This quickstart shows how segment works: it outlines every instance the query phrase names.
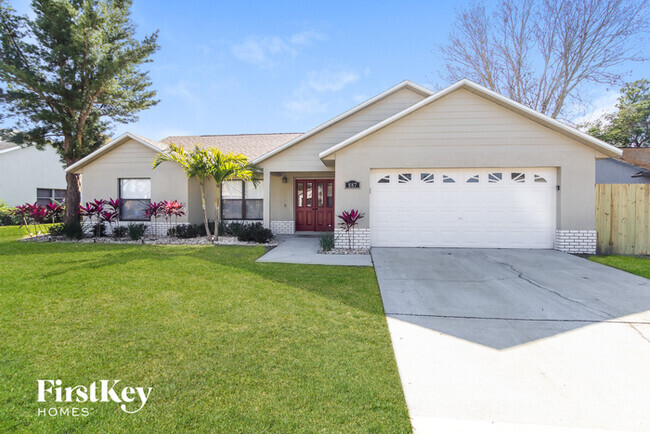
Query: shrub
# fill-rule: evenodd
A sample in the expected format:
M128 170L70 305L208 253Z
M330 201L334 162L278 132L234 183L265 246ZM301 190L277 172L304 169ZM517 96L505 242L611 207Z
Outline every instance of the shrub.
M237 222L232 222L225 227L225 234L226 234L238 237L242 231L245 225L241 223Z
M50 232L51 235L62 235L70 239L79 239L83 238L84 233L83 232L83 226L79 223L69 223L67 224L55 225L51 227ZM54 227L60 226L60 232ZM52 228L55 232L59 233L52 233Z
M205 235L205 229L203 224L199 225L193 224L189 224L187 225L177 225L169 229L167 235L171 237L176 237L186 239L199 237L201 233L200 228L203 228L203 232Z
M0 200L0 226L13 225L20 225L20 219L14 215L12 210L4 201Z
M93 225L92 232L93 236L98 237L105 237L107 234L106 226L104 222L98 222Z
M333 249L334 245L335 238L333 233L328 233L320 236L319 241L319 243L323 251L330 251Z
M238 235L238 240L243 241L250 241L258 243L267 243L273 238L273 234L271 230L266 228L260 222L256 222L258 223L242 225L241 229Z
M342 220L338 225L347 233L348 239L348 248L350 249L354 248L353 241L352 231L358 223L358 221L364 217L364 213L361 213L357 210L352 209L350 212L344 211L337 217Z
M130 223L127 228L129 237L133 240L140 240L144 235L147 229L146 225L142 223L138 224Z
M113 230L112 234L114 238L124 238L128 235L129 231L127 227L123 226L116 226Z
M49 230L49 234L53 236L62 236L64 235L64 231L65 225L62 223L58 223L50 226Z

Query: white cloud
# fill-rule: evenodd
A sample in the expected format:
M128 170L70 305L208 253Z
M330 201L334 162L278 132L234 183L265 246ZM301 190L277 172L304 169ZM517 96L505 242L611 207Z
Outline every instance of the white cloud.
M590 111L587 113L578 117L574 118L572 122L577 125L587 122L592 122L598 119L605 114L616 111L616 104L621 94L617 91L611 90L604 93L590 104Z
M353 96L352 99L354 103L359 104L368 100L370 97L364 94L357 94Z
M269 68L275 66L279 60L283 58L296 56L299 52L298 48L312 44L313 42L326 39L325 35L315 31L304 31L306 32L297 33L285 38L278 36L268 36L262 37L254 36L250 36L240 43L235 44L231 46L231 52L237 59L257 66L263 68Z
M308 73L306 79L302 80L300 84L292 93L292 98L284 103L284 107L289 117L296 119L315 114L327 111L327 105L323 100L323 95L329 93L337 92L359 80L362 75L355 70L348 68L343 68L335 71L329 69L321 71L312 71Z
M284 107L289 117L297 120L306 116L326 112L327 106L319 97L310 97L302 95L296 95L295 98L284 103Z
M170 96L175 97L190 105L196 105L200 104L201 100L200 96L200 90L195 83L188 82L184 80L181 80L174 85L170 85L166 86L162 89L163 94Z
M289 37L289 43L295 46L298 45L304 46L305 45L310 45L316 41L322 41L327 38L325 34L312 30L303 32L297 33Z
M328 91L339 91L348 85L357 82L361 76L357 72L353 70L346 69L333 72L328 70L317 72L313 71L308 74L306 85L317 92L321 93Z

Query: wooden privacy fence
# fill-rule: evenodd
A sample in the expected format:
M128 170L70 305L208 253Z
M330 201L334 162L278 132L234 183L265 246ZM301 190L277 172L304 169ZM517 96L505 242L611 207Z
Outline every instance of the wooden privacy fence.
M650 184L596 184L596 214L597 250L600 254L650 255Z

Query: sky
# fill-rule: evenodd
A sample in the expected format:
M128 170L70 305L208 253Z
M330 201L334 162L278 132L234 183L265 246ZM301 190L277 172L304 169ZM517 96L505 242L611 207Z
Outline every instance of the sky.
M153 56L153 62L144 66L149 70L159 101L158 105L140 114L137 123L116 125L113 132L118 135L128 131L156 140L172 135L191 135L298 132L305 132L406 79L433 89L447 85L440 77L442 62L435 52L436 44L443 44L452 28L455 10L470 1L308 1L133 0L132 19L137 25L140 38L159 29L160 50ZM592 105L580 111L574 121L596 118L604 111L613 109L618 95L616 87L595 86L587 92ZM650 77L650 64L623 65L631 71L630 80ZM29 0L8 0L19 13L29 13Z

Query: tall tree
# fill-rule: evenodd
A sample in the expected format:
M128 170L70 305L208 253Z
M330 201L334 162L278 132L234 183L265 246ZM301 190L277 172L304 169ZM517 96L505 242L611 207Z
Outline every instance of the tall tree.
M244 181L253 182L256 186L259 181L260 170L249 162L247 157L242 154L225 153L216 148L211 148L207 150L209 156L210 168L210 174L216 184L215 213L215 240L218 239L218 230L220 221L221 187L224 182L236 179Z
M153 163L153 168L155 169L164 162L172 162L178 164L182 168L189 179L194 178L198 180L200 188L201 202L205 229L208 240L213 240L209 225L206 206L205 191L205 183L211 176L212 166L211 161L212 159L209 150L195 146L194 150L188 151L180 145L170 144L163 154L158 154ZM215 232L218 232L218 225L215 225Z
M647 0L500 0L493 13L489 13L484 3L475 3L459 10L447 43L437 48L445 63L442 78L451 82L467 78L554 118L564 115L570 103L583 103L581 88L590 83L621 85L623 77L619 66L628 61L642 61L643 41L648 29Z
M604 114L599 120L581 126L590 134L602 140L619 147L650 147L650 80L642 79L627 84L621 89L621 93L616 106L617 112Z
M131 0L32 0L33 19L17 15L4 0L0 0L0 83L0 103L7 108L8 116L17 120L10 140L42 147L49 143L57 150L63 163L68 166L78 161L105 143L112 122L128 123L137 120L136 113L157 104L148 73L139 69L158 48L156 32L140 41L135 38L136 27L130 18ZM77 212L80 200L80 176L69 172L66 176L67 183L65 223L80 221Z

